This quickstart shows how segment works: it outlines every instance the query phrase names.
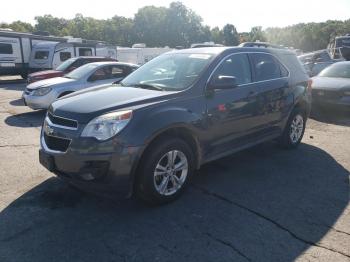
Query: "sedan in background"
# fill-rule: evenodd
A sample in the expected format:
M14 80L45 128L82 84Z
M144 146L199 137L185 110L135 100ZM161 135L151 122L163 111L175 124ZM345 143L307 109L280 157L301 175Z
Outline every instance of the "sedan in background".
M138 68L138 65L126 63L112 62L97 62L95 63L90 63L80 67L62 77L58 77L36 82L28 85L23 93L22 97L25 105L26 105L33 109L47 109L53 101L63 96L86 88L115 83L119 82L132 72Z
M346 108L350 108L350 63L348 60L343 62L339 62L332 65L321 71L319 75L312 78L312 94L313 102L315 105L339 107Z
M71 58L67 60L60 65L54 70L47 70L35 72L28 75L27 79L27 83L29 84L38 81L51 78L64 76L66 74L74 70L83 65L94 62L113 61L117 62L116 61L116 60L111 58L105 57L95 57L87 56L89 57L80 56L82 57L77 57Z

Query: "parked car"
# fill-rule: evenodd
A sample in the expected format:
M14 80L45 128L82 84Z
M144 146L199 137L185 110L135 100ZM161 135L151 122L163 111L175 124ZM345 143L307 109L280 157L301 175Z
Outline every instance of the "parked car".
M328 106L342 108L350 108L350 61L345 61L343 62L339 62L332 65L320 72L318 76L312 78L312 92L313 102L315 105Z
M53 101L68 94L90 87L113 83L119 81L138 68L138 66L133 64L114 62L96 62L94 63L90 63L80 67L67 74L62 77L57 77L39 81L28 85L23 93L22 97L25 104L26 105L33 109L47 109Z
M256 47L261 48L271 48L284 49L285 47L277 45L272 44L267 42L244 42L240 44L239 47L253 47L258 48Z
M35 82L38 81L55 77L60 77L74 70L83 65L94 62L112 61L116 61L115 59L106 57L94 57L89 56L85 57L77 57L71 58L67 60L60 65L54 70L51 70L39 71L28 75L27 79L27 83L30 84Z
M310 101L311 97L309 77L294 53L283 49L223 47L209 47L174 51L160 56L147 63L124 79L118 87L93 88L73 94L52 103L45 118L41 134L40 163L60 177L81 188L111 197L130 196L133 192L143 199L154 204L169 202L175 199L183 192L195 169L208 162L271 139L277 139L282 146L295 149L301 141L310 109Z
M332 59L327 49L324 50L321 50L309 53L308 53L298 56L299 59L304 66L308 73L311 77L316 75L320 73L322 70L336 62L338 62L342 60L338 60Z

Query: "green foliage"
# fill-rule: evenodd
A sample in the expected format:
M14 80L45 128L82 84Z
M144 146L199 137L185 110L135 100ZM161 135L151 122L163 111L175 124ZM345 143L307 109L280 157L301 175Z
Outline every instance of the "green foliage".
M179 46L188 47L193 43L197 43L209 41L230 46L237 45L242 42L253 41L268 41L272 43L300 49L304 51L312 51L326 48L328 43L336 36L343 35L350 32L350 20L342 21L331 20L321 23L302 23L282 28L268 28L264 30L259 26L252 28L250 32L237 33L235 26L231 24L227 24L221 29L218 27L211 28L202 24L202 18L192 10L188 8L180 2L172 2L169 7L163 7L147 6L140 8L132 19L119 16L115 16L109 19L96 19L78 14L72 19L57 18L50 15L39 16L35 17L36 23L34 27L28 23L17 21L9 24L5 23L0 23L0 28L10 28L16 31L22 32L47 31L52 35L61 36L70 36L88 39L105 41L109 43L121 46L130 46L135 43L146 43L147 46L152 47L168 46L173 47Z
M33 26L29 23L18 21L16 21L9 24L5 23L0 23L0 28L4 28L11 29L14 31L21 32L32 32L33 30Z

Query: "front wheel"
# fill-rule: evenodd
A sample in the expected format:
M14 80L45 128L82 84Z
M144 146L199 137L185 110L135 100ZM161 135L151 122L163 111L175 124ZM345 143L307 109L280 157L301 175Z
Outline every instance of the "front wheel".
M282 135L280 138L280 144L285 148L296 148L300 143L302 139L304 134L306 121L306 117L304 113L300 110L298 109L294 109L291 114L288 120Z
M151 204L163 204L175 200L184 190L194 170L194 157L191 149L186 142L181 139L168 137L157 140L146 152L140 167L138 170L138 177L136 183L136 193L141 199Z

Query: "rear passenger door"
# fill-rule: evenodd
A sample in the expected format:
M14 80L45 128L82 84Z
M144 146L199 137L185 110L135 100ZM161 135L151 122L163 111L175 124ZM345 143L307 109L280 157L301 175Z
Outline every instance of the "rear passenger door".
M263 129L268 128L275 129L282 119L283 113L287 109L288 105L287 100L286 102L289 83L289 72L276 57L268 53L251 53L250 56L252 64L253 76L257 93L257 113L255 117L255 121L258 126Z

